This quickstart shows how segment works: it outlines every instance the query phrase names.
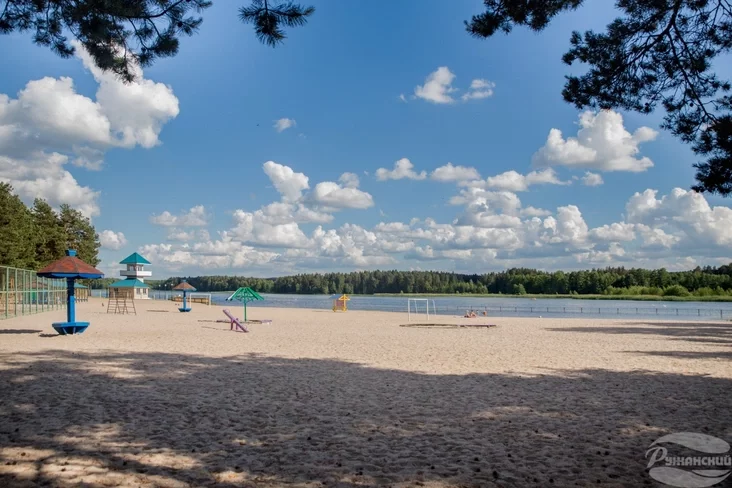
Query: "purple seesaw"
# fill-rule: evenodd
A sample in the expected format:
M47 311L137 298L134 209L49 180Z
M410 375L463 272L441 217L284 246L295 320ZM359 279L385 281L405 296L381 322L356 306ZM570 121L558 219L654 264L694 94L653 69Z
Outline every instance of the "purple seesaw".
M230 330L245 332L249 332L245 325L240 322L239 319L233 316L228 309L224 309L223 312L230 320Z

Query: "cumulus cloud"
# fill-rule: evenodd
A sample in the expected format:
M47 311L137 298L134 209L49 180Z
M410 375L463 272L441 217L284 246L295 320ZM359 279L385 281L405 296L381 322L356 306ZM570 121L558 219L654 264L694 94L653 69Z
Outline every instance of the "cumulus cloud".
M521 201L515 193L506 191L489 191L475 187L470 187L461 191L450 199L449 203L453 205L464 205L470 211L490 211L493 213L499 211L508 215L516 215L520 212L521 206Z
M235 224L233 228L223 234L236 240L248 243L271 247L307 247L307 238L296 222L292 222L273 224L263 217L261 212L257 212L253 213L242 210L236 210L233 215Z
M230 240L222 240L202 243L192 247L188 245L160 244L150 244L140 247L138 251L157 266L170 271L180 271L194 267L202 269L245 269L249 270L253 267L261 266L271 263L280 255L276 252L261 250Z
M368 193L358 189L360 182L356 174L348 172L342 174L338 182L326 181L318 183L309 194L303 195L304 191L310 188L308 177L302 173L297 173L289 167L269 160L262 167L282 197L282 202L269 205L263 209L264 215L272 217L285 216L293 222L329 222L333 218L327 213L347 208L360 209L371 208L374 204L372 196Z
M173 215L170 211L165 211L158 215L154 215L150 217L150 222L157 225L168 227L190 227L203 226L207 225L207 216L205 208L203 205L199 205L193 207L188 211L179 215Z
M284 201L294 202L300 199L304 190L309 189L309 178L302 173L296 173L290 167L279 164L273 161L268 161L262 166L265 172L276 189L281 195Z
M234 216L237 225L232 231L223 233L224 240L235 242L243 242L249 244L258 244L263 246L284 248L277 258L278 262L287 263L295 260L302 265L310 266L327 263L331 265L342 261L354 266L372 266L394 263L394 259L386 254L390 252L407 251L412 246L379 241L376 234L357 225L347 224L338 229L326 230L319 226L307 237L296 224L271 225L262 221L260 215L237 211ZM193 249L204 249L201 245Z
M231 226L219 232L215 240L206 232L180 230L171 226L171 235L176 232L184 243L153 244L144 249L168 269L199 269L262 270L261 274L377 268L417 261L431 261L430 268L453 269L460 263L469 266L481 265L488 269L522 266L573 268L627 264L678 267L694 262L717 263L726 258L732 239L732 210L726 207L711 207L701 194L678 189L661 197L654 189L637 193L629 198L623 220L590 228L577 204L560 206L553 211L524 205L515 193L504 190L496 191L474 186L461 188L450 200L450 204L462 207L462 212L450 222L414 218L407 222L382 222L370 228L348 223L332 228L326 227L333 222L332 213L342 208L367 208L371 199L359 195L358 180L353 173L345 173L335 182L320 182L308 193L303 194L302 184L295 186L300 197L296 202L281 200L252 211L240 209L234 212ZM290 181L296 173L283 167L276 174L289 175L282 181ZM314 222L318 226L310 232L303 225Z
M480 174L475 168L462 166L459 165L455 166L448 162L447 164L436 169L431 173L430 178L435 181L446 182L464 181L480 179Z
M592 187L597 186L603 185L604 181L601 175L597 173L594 173L587 171L581 179L583 185Z
M355 173L347 172L341 175L339 179L339 183L346 188L357 188L360 183L359 177Z
M560 181L555 171L551 168L548 168L540 171L533 171L526 175L523 175L513 170L507 171L498 175L487 178L483 184L484 187L497 190L501 190L515 192L527 191L530 186L535 185L542 184L565 185L571 182Z
M48 201L51 205L56 206L65 203L75 208L88 217L93 217L101 214L97 200L101 193L87 186L82 186L65 167L69 160L68 156L57 153L46 153L40 150L25 154L21 157L10 157L0 154L0 181L10 183L25 202L30 205L34 198L42 198Z
M622 241L633 241L636 237L634 224L630 224L623 222L618 223L606 224L600 227L594 228L589 233L590 237L596 240L601 241L619 242Z
M378 181L407 179L418 180L424 180L427 176L425 170L418 173L414 170L414 166L409 159L403 158L395 162L393 169L389 170L385 168L378 168L375 174Z
M424 85L419 85L415 88L414 93L415 97L437 104L446 104L453 103L455 100L450 94L458 90L452 87L452 83L456 76L450 71L448 67L440 67L436 70L427 76Z
M345 188L338 184L332 181L324 181L315 185L312 197L314 202L329 208L358 208L362 209L374 206L374 199L367 193L356 188Z
M663 228L649 226L642 224L634 224L634 228L638 231L642 239L642 247L646 249L668 249L674 246L681 240L680 236L667 233Z
M344 209L363 209L374 206L373 197L368 193L358 189L360 182L358 177L355 173L347 172L340 175L338 182L324 181L315 185L311 192L305 192L310 188L309 179L305 174L296 172L292 168L269 160L262 167L281 196L281 201L272 203L263 207L255 212L245 212L264 223L277 226L282 225L304 223L330 223L333 219L332 213ZM277 227L272 230L280 232L283 228ZM295 228L290 226L289 230L294 232Z
M372 207L374 203L371 195L354 187L343 187L337 183L333 182L322 182L317 184L312 193L312 200L318 204L322 205L329 208L345 208L364 209Z
M473 99L482 99L490 97L494 94L495 83L484 79L474 79L471 83L469 90L462 97L463 100L466 101Z
M543 222L543 226L546 232L543 234L543 238L546 242L554 244L559 243L568 244L579 247L584 245L588 236L588 227L582 216L580 209L574 205L563 206L558 208L556 218L551 216L546 218Z
M614 262L616 262L626 256L626 251L618 242L613 242L608 245L607 249L593 249L587 252L577 253L576 258L578 263L585 263L593 265L609 265Z
M457 225L472 226L483 228L492 228L496 229L503 228L516 228L522 226L522 221L518 216L503 214L496 214L487 209L487 206L485 210L481 210L471 209L453 222Z
M80 43L74 42L75 47L85 66L93 75L99 86L96 97L103 114L108 118L113 136L123 147L133 147L137 144L148 149L160 143L158 137L164 124L179 113L178 99L174 95L171 87L144 78L142 70L135 65L135 76L138 81L133 83L121 83L112 71L104 72L94 65L92 58L83 48Z
M711 246L724 247L732 245L732 209L725 206L711 207L703 195L693 191L689 191L679 188L674 188L671 193L658 199L656 190L648 189L641 193L636 193L631 197L626 205L626 218L628 222L642 224L650 227L661 228L672 234L679 233L683 235L685 245L697 248L707 248Z
M520 212L521 216L530 217L545 217L551 215L552 212L546 209L536 208L532 206L527 206L529 207L523 208Z
M456 101L452 94L460 90L451 85L457 76L450 71L448 67L443 66L428 75L423 85L418 85L414 90L413 98L419 98L435 104L450 104ZM485 79L474 79L466 92L462 95L461 99L466 102L472 100L484 99L492 96L494 92L495 83ZM403 94L399 96L402 101L407 102Z
M337 182L319 182L308 194L309 181L307 176L279 163L269 161L262 166L281 196L281 201L268 204L254 211L238 209L232 213L232 227L218 232L219 239L213 241L207 231L180 229L195 222L195 218L205 216L205 209L196 207L186 214L177 216L167 212L152 217L155 223L170 227L169 240L183 243L153 244L145 250L158 258L170 270L195 266L199 268L216 268L272 265L281 270L293 269L294 263L304 266L316 266L326 263L347 263L358 266L367 266L393 263L394 259L385 255L389 252L398 252L412 247L401 243L378 243L374 233L357 226L346 224L339 229L324 230L319 225L309 236L299 225L306 223L328 224L333 220L332 212L347 208L358 209L374 206L372 196L358 189L360 179L353 173L343 173Z
M653 162L647 157L639 157L641 143L655 140L657 131L647 127L641 127L632 134L624 127L622 116L616 112L608 110L595 113L588 111L581 114L579 118L580 129L576 137L564 138L560 129L551 129L545 145L533 156L533 164L538 167L547 166L561 166L591 169L602 171L618 171L641 172L653 166Z
M99 240L102 248L113 250L118 250L127 244L127 240L122 232L115 232L111 230L104 230L99 233Z
M78 183L68 169L68 164L94 170L101 168L105 152L112 148L152 147L160 143L159 136L164 124L179 114L178 100L170 87L144 78L142 70L134 66L138 81L127 84L121 82L111 73L104 73L92 64L91 58L81 45L75 43L76 53L98 84L95 100L77 93L72 79L67 77L55 78L48 77L28 82L14 99L0 93L0 180L11 183L27 203L38 197L43 198L53 205L68 204L90 217L99 215L98 197L99 192Z
M275 202L262 207L259 211L269 224L282 224L290 222L303 223L317 223L322 224L331 222L334 218L332 214L322 211L309 208L302 203L291 204L284 202Z
M480 188L472 187L460 191L460 193L450 199L450 204L464 206L464 211L452 223L458 226L468 226L485 229L493 229L518 228L522 226L521 213L521 201L515 193L503 191L488 191Z
M172 241L176 241L187 242L195 240L210 240L210 235L208 231L204 229L193 230L187 231L180 229L172 228L168 231L167 240Z
M296 127L297 123L294 119L286 118L283 118L276 120L273 126L278 133L280 133L292 127Z

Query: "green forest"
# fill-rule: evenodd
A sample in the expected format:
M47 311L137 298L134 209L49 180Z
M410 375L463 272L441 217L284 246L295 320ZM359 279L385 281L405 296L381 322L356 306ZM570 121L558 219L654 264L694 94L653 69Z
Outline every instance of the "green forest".
M5 266L35 270L39 269L64 256L67 249L76 249L79 258L95 267L99 262L98 252L100 247L98 236L89 219L68 205L61 205L58 213L44 200L36 199L30 208L23 203L10 184L0 182L0 261L0 265Z
M718 267L707 267L681 272L670 272L665 269L651 270L639 269L611 268L566 272L561 271L547 272L524 268L481 274L461 274L449 272L423 271L365 271L346 273L306 274L275 278L251 278L235 276L203 276L186 278L188 282L202 292L231 291L245 285L264 293L321 294L345 293L350 294L431 294L584 295L694 297L732 296L732 264ZM183 278L171 278L167 280L149 283L159 289L169 289Z

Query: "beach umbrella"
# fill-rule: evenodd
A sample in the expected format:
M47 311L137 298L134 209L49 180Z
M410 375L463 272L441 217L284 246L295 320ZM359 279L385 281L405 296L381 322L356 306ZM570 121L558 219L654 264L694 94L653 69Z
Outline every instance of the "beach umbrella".
M225 300L230 301L236 300L242 302L244 307L244 321L247 321L247 303L253 301L260 301L265 299L252 289L248 287L241 287Z
M191 285L185 279L180 283L171 289L174 291L183 291L183 304L182 308L178 308L180 312L188 312L192 309L189 307L187 307L187 303L186 296L187 292L193 292L197 289Z
M104 276L102 272L76 257L76 251L68 249L65 257L50 264L37 272L37 276L49 278L66 279L67 283L67 322L60 322L52 324L55 330L62 335L81 333L89 326L89 322L77 322L75 316L75 280L80 279L98 279Z

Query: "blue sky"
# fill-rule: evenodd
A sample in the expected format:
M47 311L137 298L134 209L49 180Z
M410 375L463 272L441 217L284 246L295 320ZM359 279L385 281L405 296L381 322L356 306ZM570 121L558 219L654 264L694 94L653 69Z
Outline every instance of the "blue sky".
M618 265L681 269L729 262L732 216L728 199L692 194L694 155L659 126L663 114L604 113L584 115L585 132L577 139L582 113L560 99L565 75L575 70L560 63L572 29L601 28L615 15L608 1L592 0L579 11L560 18L541 34L522 29L487 40L472 39L461 23L482 10L482 1L450 1L394 2L388 10L368 8L372 3L311 1L317 10L307 26L289 30L287 42L276 50L258 43L250 26L239 23L234 2L218 2L205 13L200 34L182 41L179 55L146 68L140 85L124 86L79 57L63 60L22 34L0 36L5 69L0 74L0 180L10 181L27 202L40 195L54 205L67 202L89 214L102 237L102 269L116 276L117 262L135 250L153 262L154 277L187 274L233 274L271 276L296 272L384 268L437 269L478 272L515 266L574 269ZM295 122L281 132L273 126L282 118ZM396 162L414 173L391 173Z

